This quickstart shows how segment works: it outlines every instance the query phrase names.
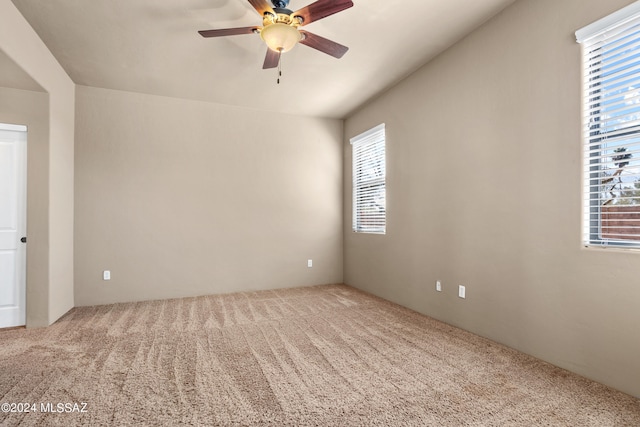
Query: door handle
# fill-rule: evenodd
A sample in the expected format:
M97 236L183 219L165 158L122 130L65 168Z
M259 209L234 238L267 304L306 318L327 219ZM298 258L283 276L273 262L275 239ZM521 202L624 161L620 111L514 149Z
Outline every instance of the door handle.
M23 237L19 240L23 243L26 243L27 241L27 237Z

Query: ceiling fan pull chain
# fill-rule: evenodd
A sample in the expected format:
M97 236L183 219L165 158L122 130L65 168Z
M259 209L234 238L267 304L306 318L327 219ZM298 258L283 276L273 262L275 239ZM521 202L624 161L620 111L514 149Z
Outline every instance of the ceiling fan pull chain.
M277 84L280 84L280 78L282 75L281 67L282 61L282 48L279 49L278 64L278 73Z

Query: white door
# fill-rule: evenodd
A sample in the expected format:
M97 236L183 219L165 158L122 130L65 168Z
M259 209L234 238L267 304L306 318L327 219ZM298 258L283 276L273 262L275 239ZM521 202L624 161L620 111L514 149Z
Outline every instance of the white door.
M26 154L27 134L25 126L0 124L0 328L11 327L25 325L26 263L26 245L22 238L26 241Z

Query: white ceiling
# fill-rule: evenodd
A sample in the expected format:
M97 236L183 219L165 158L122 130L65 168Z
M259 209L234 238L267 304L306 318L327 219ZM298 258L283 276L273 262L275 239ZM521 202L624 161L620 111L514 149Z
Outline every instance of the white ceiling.
M342 118L377 94L393 85L466 35L515 0L354 0L354 7L305 26L306 30L348 46L350 50L339 60L302 45L283 55L281 84L276 84L276 69L262 70L266 48L259 36L254 34L214 38L201 38L197 30L261 25L261 18L246 0L12 0L62 65L76 84L212 102L294 114ZM295 11L309 4L312 0L292 0L288 8Z

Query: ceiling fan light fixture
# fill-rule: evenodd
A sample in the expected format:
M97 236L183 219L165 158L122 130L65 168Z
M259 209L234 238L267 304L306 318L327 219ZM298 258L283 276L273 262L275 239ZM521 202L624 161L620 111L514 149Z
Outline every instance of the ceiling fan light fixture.
M277 52L286 52L290 50L301 40L302 36L300 32L293 26L286 24L277 22L266 26L261 30L260 35L270 49Z

